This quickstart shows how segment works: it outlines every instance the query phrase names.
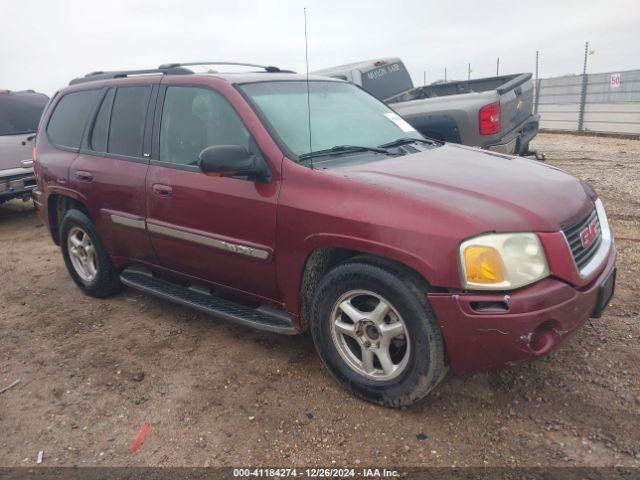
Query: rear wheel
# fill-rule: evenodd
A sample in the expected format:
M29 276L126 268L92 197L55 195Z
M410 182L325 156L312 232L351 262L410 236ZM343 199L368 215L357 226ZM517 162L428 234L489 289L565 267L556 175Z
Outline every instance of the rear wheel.
M72 208L65 215L61 223L59 237L64 260L68 270L75 283L86 293L95 297L105 297L118 291L121 287L118 272L112 264L95 227L89 218L82 212Z
M349 262L335 268L321 280L314 300L312 334L317 350L328 369L344 386L365 400L389 407L399 407L409 405L423 398L436 386L446 373L444 346L439 327L427 301L424 283L411 273L389 262L367 262L363 259Z

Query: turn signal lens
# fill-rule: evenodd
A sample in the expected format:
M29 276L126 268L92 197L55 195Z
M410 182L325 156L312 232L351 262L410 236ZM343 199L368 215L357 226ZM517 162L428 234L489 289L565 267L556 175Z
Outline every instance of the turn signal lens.
M483 246L469 246L464 251L464 258L466 269L466 276L467 282L479 284L487 284L500 283L504 281L504 266L499 253L494 248Z

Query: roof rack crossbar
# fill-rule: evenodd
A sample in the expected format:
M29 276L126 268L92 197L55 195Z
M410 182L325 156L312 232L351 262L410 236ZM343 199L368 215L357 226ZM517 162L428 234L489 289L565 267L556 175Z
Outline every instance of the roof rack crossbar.
M207 61L202 62L173 63L170 63L160 65L159 69L175 68L180 67L214 65L223 65L242 66L258 68L263 69L268 72L281 72L281 69L275 66L267 66L256 64L236 62Z

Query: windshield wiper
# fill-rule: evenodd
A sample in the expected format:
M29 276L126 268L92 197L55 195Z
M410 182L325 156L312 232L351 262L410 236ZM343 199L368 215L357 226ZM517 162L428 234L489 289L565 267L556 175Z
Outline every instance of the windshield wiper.
M389 148L401 146L406 144L413 143L417 142L432 145L438 145L442 143L432 139L425 139L409 137L403 137L387 143L378 146L381 148Z
M349 145L341 145L339 146L335 146L331 148L311 152L299 155L298 159L303 160L321 156L324 156L357 152L364 151L369 151L377 153L381 153L392 156L399 155L389 151L384 148L378 147L372 147Z

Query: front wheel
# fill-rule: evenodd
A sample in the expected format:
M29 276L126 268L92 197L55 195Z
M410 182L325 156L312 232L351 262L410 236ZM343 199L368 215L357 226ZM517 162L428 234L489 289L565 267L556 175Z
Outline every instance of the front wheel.
M425 285L416 275L390 262L363 259L348 262L329 272L321 281L314 299L312 333L317 350L328 369L343 385L365 400L385 406L398 407L409 405L423 398L436 386L446 373L444 345L438 324L426 298Z

